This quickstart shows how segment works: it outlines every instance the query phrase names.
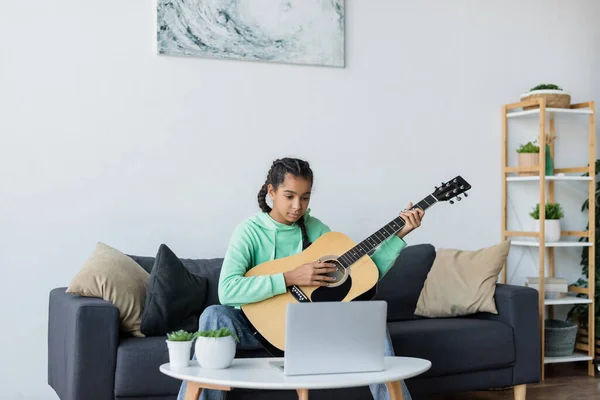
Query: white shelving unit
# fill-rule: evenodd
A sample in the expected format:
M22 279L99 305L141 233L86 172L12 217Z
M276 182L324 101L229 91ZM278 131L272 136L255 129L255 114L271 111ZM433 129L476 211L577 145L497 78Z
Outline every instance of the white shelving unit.
M541 353L542 379L544 379L544 366L548 364L584 361L588 361L588 375L595 376L594 357L594 328L595 324L594 285L584 288L569 286L569 297L560 299L545 299L544 278L546 274L546 259L549 266L549 277L554 277L554 252L563 247L588 247L589 269L588 282L595 282L595 139L594 102L574 104L569 109L557 108L547 108L544 98L503 105L502 197L502 240L511 239L512 246L537 247L539 254L539 276L540 280L539 313L541 336ZM546 152L545 139L547 128L551 136L555 136L555 119L562 114L579 115L589 118L589 164L584 167L554 168L554 175L546 176ZM554 184L558 181L572 182L576 185L586 182L588 187L589 214L588 212L589 231L561 231L561 240L556 242L544 242L545 203L554 203ZM572 355L564 357L544 357L546 307L552 319L556 305L588 304L588 337L593 339L586 345L579 345ZM540 232L512 231L507 230L507 187L510 182L534 182L539 186L540 222ZM539 117L540 165L533 167L511 167L507 166L508 150L508 120L513 118L530 117ZM502 271L503 282L507 283L507 264ZM583 241L567 240L566 237L577 238L589 238L587 242ZM554 142L550 143L550 154L554 159ZM522 172L534 173L534 176L518 176ZM525 110L530 105L538 108ZM585 172L589 176L582 176Z

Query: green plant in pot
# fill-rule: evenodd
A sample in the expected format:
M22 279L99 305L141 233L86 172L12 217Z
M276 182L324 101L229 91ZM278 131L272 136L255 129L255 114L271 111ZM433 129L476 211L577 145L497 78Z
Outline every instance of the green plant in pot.
M546 107L553 108L569 108L571 99L570 94L566 93L562 88L555 84L542 83L530 88L528 92L521 95L519 100L524 101L542 98L546 100ZM525 110L540 107L537 105L523 107Z
M600 182L597 181L595 187L595 236L594 240L595 248L594 258L595 266L595 280L594 284L595 290L594 300L595 304L594 316L595 324L595 334L596 338L600 338L600 247ZM567 318L578 322L579 326L585 329L588 329L588 304L577 304L572 307L568 313ZM589 270L589 247L583 247L582 250L580 264L582 267L582 278L578 279L573 285L578 287L589 288L589 282L587 278ZM583 204L581 210L583 212L589 211L589 201L587 198ZM596 177L600 171L600 160L596 160L595 167ZM578 240L584 242L589 242L588 237L583 237ZM589 223L585 228L589 232ZM585 295L579 295L579 297L588 297ZM586 172L583 176L590 176Z
M228 327L215 330L210 330L197 332L196 336L195 351L196 359L201 367L209 369L219 369L228 368L231 364L235 356L237 343L239 339Z
M547 203L545 206L545 241L550 242L555 242L560 240L561 234L561 225L560 221L564 216L563 209L559 203ZM539 202L529 214L534 220L534 232L540 232L540 205Z
M188 367L191 356L192 343L197 334L188 332L184 330L179 330L168 333L166 342L168 347L170 368L179 369Z
M538 167L540 163L540 147L537 138L535 140L522 144L517 148L518 158L518 167ZM550 152L550 146L546 143L546 162L545 175L553 175L554 171L553 161ZM519 172L518 176L535 176L539 175L538 172L531 171L533 172Z

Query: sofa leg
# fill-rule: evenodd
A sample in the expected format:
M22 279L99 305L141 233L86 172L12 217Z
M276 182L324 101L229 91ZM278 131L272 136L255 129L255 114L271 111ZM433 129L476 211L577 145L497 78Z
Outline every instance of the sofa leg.
M514 400L526 400L526 389L527 385L523 384L524 385L518 385L514 387Z

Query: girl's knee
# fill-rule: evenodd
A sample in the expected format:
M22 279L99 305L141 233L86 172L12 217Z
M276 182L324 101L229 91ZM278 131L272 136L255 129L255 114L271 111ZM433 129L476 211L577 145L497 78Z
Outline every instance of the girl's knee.
M210 305L204 310L200 316L199 321L199 330L203 330L218 329L217 325L221 325L224 320L231 320L231 311L229 307L221 305Z

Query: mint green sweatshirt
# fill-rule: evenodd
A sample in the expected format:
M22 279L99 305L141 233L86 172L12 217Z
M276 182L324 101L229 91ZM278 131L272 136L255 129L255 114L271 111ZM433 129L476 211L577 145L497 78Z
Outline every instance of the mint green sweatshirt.
M277 222L267 213L259 212L241 223L235 228L229 243L223 262L219 280L218 294L221 304L237 307L250 303L258 302L274 296L285 293L287 289L283 273L272 275L248 277L243 276L249 269L264 262L293 255L302 252L302 235L301 230L297 224L288 225ZM402 249L406 246L406 242L395 235L385 240L371 256L379 271L379 280L383 277L392 266ZM313 242L322 235L330 231L330 228L318 219L310 215L310 208L305 214L305 224L309 240Z

